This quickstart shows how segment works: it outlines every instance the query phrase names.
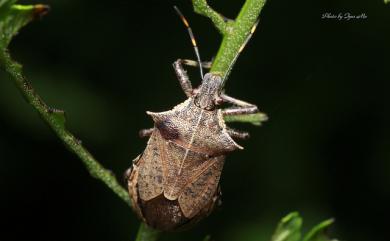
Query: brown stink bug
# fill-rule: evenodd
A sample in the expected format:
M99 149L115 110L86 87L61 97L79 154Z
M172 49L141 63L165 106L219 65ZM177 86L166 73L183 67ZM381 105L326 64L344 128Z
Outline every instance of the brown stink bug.
M258 112L258 108L254 105L231 97L222 93L224 77L211 73L204 75L202 68L210 66L210 64L201 62L197 46L192 31L183 15L175 8L189 32L198 61L184 60L178 59L173 65L182 88L188 99L171 110L163 112L147 112L152 118L154 122L154 127L140 132L141 136L150 136L147 146L143 153L136 158L126 175L129 193L132 201L132 206L140 218L153 228L168 231L178 230L188 227L210 213L219 199L219 181L226 153L243 148L232 139L249 137L248 133L236 131L227 127L224 121L224 116L231 115L240 115ZM193 89L185 70L183 64L200 66L202 81L198 88ZM218 107L223 103L229 103L235 106L225 109ZM247 39L251 37L255 28L253 28Z

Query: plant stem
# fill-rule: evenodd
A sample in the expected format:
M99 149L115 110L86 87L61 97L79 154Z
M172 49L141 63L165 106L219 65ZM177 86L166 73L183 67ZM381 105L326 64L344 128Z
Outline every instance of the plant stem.
M206 0L193 0L193 4L194 10L197 13L210 18L221 34L225 34L228 30L228 26L224 19L220 14L215 11L208 5Z
M228 77L228 73L230 70L231 66L234 62L236 57L239 53L240 49L245 43L246 39L252 28L255 24L262 9L265 3L265 0L247 0L244 4L240 12L234 21L229 21L223 25L216 16L217 15L221 16L208 6L206 0L192 0L195 11L200 14L209 17L220 31L223 37L222 42L212 66L210 72Z
M10 75L13 81L28 103L31 104L41 117L57 135L68 149L79 157L91 175L104 183L125 202L130 206L130 199L127 192L118 182L112 172L106 169L82 146L81 142L68 131L65 126L65 115L63 111L50 108L45 103L34 90L22 73L22 67L17 63L12 60L8 52L5 50L0 52L0 66L6 70ZM213 64L210 72L223 76L227 78L229 71L240 51L240 49L245 43L248 35L256 22L266 0L247 0L241 10L237 18L233 21L228 21L221 15L215 11L207 4L206 0L192 0L194 8L196 12L210 18L223 36L223 40ZM150 228L144 222L140 226L137 236L136 241L156 241L160 232ZM259 116L254 119L249 119L249 121L256 123L263 117Z
M45 103L35 91L31 85L23 75L21 65L13 61L7 51L3 52L0 51L0 64L11 77L11 78L26 100L38 112L40 116L50 127L62 141L68 149L79 157L91 175L104 183L116 194L130 206L130 199L126 190L120 185L111 171L106 169L85 149L81 143L81 141L74 137L65 127L65 116L63 111L53 109L47 106Z
M211 67L210 72L221 76L224 78L224 84L225 84L231 70L238 56L249 39L248 37L258 20L260 13L264 6L266 0L246 0L240 12L235 20L228 20L214 10L208 5L206 0L192 0L194 11L211 19L215 26L223 36L222 41L219 49ZM262 125L260 124L268 119L265 113L258 113L256 114L244 115L231 118L225 118L225 122L247 122L256 125Z

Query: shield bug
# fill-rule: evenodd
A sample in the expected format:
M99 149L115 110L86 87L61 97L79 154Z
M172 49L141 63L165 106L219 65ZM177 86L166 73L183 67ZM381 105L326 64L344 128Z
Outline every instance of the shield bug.
M219 181L226 154L237 149L244 149L233 140L233 138L243 139L249 137L248 133L234 130L227 127L224 121L224 116L249 114L258 112L258 108L254 105L226 95L222 92L225 77L211 73L203 74L203 67L210 67L211 63L202 63L193 33L186 20L179 10L175 8L189 32L196 55L197 61L178 59L173 65L179 81L182 88L188 98L171 110L163 112L147 112L152 118L154 122L154 127L140 132L141 136L150 137L144 152L135 159L132 166L126 173L126 177L133 208L141 219L154 228L166 231L179 230L190 226L209 214L218 201L220 196ZM199 66L202 79L200 87L193 89L183 65ZM231 103L232 107L225 109L220 108L222 103ZM241 49L241 51L255 30L255 26L250 33Z

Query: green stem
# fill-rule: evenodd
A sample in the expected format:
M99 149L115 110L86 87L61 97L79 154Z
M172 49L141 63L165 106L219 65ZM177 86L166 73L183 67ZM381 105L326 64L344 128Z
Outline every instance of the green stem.
M221 14L220 14L215 11L208 5L206 0L193 0L193 4L194 10L197 13L210 18L216 27L220 32L222 34L226 34L228 30L228 25L225 21Z
M37 93L34 90L31 85L23 75L21 66L12 60L7 51L0 51L0 66L4 68L10 75L15 84L29 104L38 112L40 116L50 127L63 142L68 149L79 157L84 164L91 175L104 183L125 202L130 206L130 199L127 192L118 182L113 174L102 166L82 145L80 141L71 134L65 127L65 116L63 111L53 109L47 106ZM208 5L206 0L192 0L195 11L200 14L209 17L223 36L223 40L210 72L226 77L229 73L230 69L239 53L240 48L243 46L263 7L265 0L247 0L241 10L237 18L233 21L228 21L221 15L215 11ZM136 241L153 241L157 240L160 232L150 228L142 222L138 232ZM256 123L260 124L263 116L260 115L256 116L249 116L245 119L241 120L230 120L233 121L240 121ZM10 41L1 41L5 46ZM24 8L19 7L22 11Z
M104 183L125 202L130 206L130 199L126 190L120 185L115 177L110 170L105 169L83 146L80 141L71 134L65 127L65 117L63 111L53 109L47 106L23 75L21 65L13 61L7 51L4 52L0 51L0 64L11 77L13 81L28 103L32 105L34 109L38 112L40 116L50 127L62 141L68 149L79 157L91 175Z
M210 18L223 37L222 42L212 65L210 72L222 76L225 84L232 67L241 51L243 46L247 43L248 37L259 18L259 15L265 4L265 0L246 0L236 19L234 20L225 21L221 14L220 14L215 11L208 5L206 0L192 0L194 11L206 17ZM258 113L256 114L252 114L225 118L225 122L246 122L255 125L262 125L260 124L268 119L265 113Z
M0 65L9 75L28 103L32 105L34 109L38 112L40 116L51 128L62 141L69 150L77 155L82 161L91 175L92 176L100 180L104 183L125 202L129 205L131 204L129 196L126 190L120 185L115 177L110 170L105 169L81 144L81 142L65 129L65 117L63 111L53 109L47 106L45 103L35 91L22 73L22 66L12 60L8 52L0 52ZM143 223L141 223L138 232L136 241L153 241L157 240L159 232L148 227Z
M137 234L136 241L153 241L157 240L159 236L162 233L157 230L153 229L149 227L144 223L141 223Z
M240 49L244 44L248 35L255 24L262 9L265 3L265 0L247 0L244 4L236 19L227 23L223 26L224 31L221 31L223 38L222 42L212 66L210 72L223 76L227 76L232 64L233 64L236 57L239 53ZM217 13L208 6L206 0L192 0L196 12L208 17L212 20L218 29L220 29L222 24L217 21L216 18Z

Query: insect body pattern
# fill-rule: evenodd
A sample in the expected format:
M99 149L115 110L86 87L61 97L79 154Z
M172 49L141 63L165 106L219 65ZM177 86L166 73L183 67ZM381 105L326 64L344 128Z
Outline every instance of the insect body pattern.
M183 229L190 226L209 214L217 204L220 196L219 181L226 154L242 147L236 143L234 139L243 139L248 137L248 133L234 130L227 127L223 118L228 115L241 115L259 112L256 106L229 96L222 92L224 77L211 73L203 74L202 68L209 67L210 63L202 63L192 31L183 15L175 8L188 30L197 56L197 61L178 59L173 65L182 89L188 98L171 110L163 112L147 112L152 118L154 122L154 128L140 131L140 135L149 137L147 146L143 153L136 157L131 168L126 172L126 177L133 208L141 219L151 227L165 231L171 231ZM182 65L199 66L202 79L200 86L194 90ZM219 107L224 103L231 103L232 107L225 109ZM247 37L248 41L254 31L254 27Z

